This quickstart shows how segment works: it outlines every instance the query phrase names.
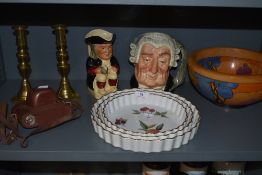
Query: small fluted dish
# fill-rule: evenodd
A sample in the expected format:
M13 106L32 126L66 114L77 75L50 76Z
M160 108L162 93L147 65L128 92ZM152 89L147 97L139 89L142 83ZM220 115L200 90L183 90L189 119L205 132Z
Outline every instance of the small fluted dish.
M153 152L168 151L174 148L178 148L193 138L200 124L200 117L196 108L190 102L176 101L170 101L172 95L178 97L170 92L169 96L165 95L161 95L161 93L154 93L154 90L147 90L131 89L127 90L122 91L107 95L109 98L104 97L105 99L101 102L97 101L102 105L94 105L91 117L94 128L98 135L113 146L120 147L126 150L130 150L138 152ZM105 123L103 117L107 117L111 124ZM185 107L177 107L183 105ZM177 108L181 111L176 111ZM181 112L182 109L186 112Z
M232 106L236 107L245 106L260 101L262 98L262 53L246 49L236 48L206 48L197 51L193 53L189 56L188 62L188 66L189 76L194 87L204 96L208 99L216 104L221 105Z

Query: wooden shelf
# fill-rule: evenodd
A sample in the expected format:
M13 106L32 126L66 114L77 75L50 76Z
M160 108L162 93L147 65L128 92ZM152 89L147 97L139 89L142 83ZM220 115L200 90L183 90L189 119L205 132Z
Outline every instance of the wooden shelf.
M90 109L95 101L86 88L85 81L72 81L73 88L81 94L81 101L85 111L80 118L38 135L32 136L29 140L29 148L20 148L18 140L15 144L9 146L5 145L0 145L0 161L63 161L116 162L171 161L262 161L262 140L259 138L262 131L260 124L262 121L260 109L262 108L262 102L245 107L236 109L217 106L199 95L188 81L175 92L184 97L196 105L202 117L198 131L194 138L187 144L178 149L166 152L154 153L137 153L130 151L125 151L119 148L115 148L98 137L93 128L90 117ZM1 96L1 100L8 100L14 95L14 91L9 91L14 87L18 87L19 81L9 80L0 88ZM54 81L33 81L34 86L47 84L54 88L57 87L58 82ZM128 87L128 81L121 81L120 88L124 89ZM26 133L29 130L23 129L22 132Z

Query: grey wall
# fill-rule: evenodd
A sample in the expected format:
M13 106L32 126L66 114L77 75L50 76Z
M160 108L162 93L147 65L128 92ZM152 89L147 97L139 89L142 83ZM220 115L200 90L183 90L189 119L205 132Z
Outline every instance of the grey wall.
M0 86L4 83L6 79L5 70L3 56L2 52L1 43L0 44Z
M133 72L133 67L128 63L129 51L129 43L138 35L145 32L164 32L173 36L183 44L189 53L200 48L222 46L247 48L255 50L261 50L262 30L252 30L208 29L186 28L149 28L113 27L102 27L102 28L116 33L117 38L114 47L114 54L120 62L121 70L119 80L129 80ZM52 32L52 28L47 26L29 26L28 29L29 33L27 36L32 72L29 79L59 79L60 77L57 71L56 64L56 53L55 36ZM86 79L85 64L87 54L87 50L84 41L84 34L94 28L99 28L97 27L68 27L67 42L69 57L69 61L71 68L70 79ZM0 36L7 79L20 79L17 69L16 46L13 31L10 26L0 26Z

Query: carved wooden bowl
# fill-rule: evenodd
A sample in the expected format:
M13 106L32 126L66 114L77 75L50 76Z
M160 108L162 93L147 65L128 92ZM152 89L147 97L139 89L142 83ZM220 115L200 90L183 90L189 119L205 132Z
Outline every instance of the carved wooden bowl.
M208 48L200 50L193 53L189 56L188 63L189 76L192 83L201 94L210 100L220 105L237 106L242 106L254 103L260 101L262 98L262 53L250 50L237 48Z

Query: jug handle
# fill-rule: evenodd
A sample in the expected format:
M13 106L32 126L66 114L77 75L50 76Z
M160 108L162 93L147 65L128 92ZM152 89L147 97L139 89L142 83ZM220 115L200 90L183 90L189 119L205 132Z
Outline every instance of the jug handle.
M176 42L178 46L178 47L180 50L181 55L181 59L180 62L181 62L178 68L176 69L178 69L175 76L172 80L173 85L172 86L169 90L170 92L174 92L177 87L183 83L186 75L187 69L187 55L185 50L182 44L178 42Z

